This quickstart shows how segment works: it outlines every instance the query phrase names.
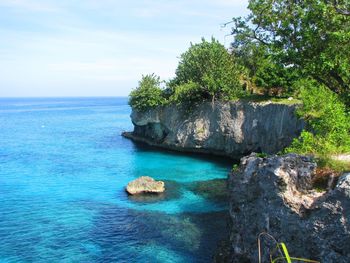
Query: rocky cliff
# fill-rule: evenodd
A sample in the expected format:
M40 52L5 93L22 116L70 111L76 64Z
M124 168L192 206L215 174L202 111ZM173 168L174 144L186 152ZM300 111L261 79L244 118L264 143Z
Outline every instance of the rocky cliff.
M224 103L217 102L213 105L210 103L203 103L194 108L190 109L185 106L181 106L172 105L149 110L144 112L133 110L131 116L132 121L134 125L134 131L131 133L124 133L124 136L153 145L181 151L200 152L228 156L232 158L239 158L254 151L256 152L275 153L279 151L291 143L292 139L299 135L303 127L303 122L295 116L296 105L279 104L268 102L261 103L237 101Z
M293 154L282 156L275 156L268 158L260 158L253 154L241 159L241 163L238 169L229 176L230 194L230 213L232 224L230 239L231 249L231 257L229 262L257 262L258 256L258 249L257 240L259 233L266 232L275 237L277 241L286 243L291 256L300 257L317 260L321 262L350 262L350 173L342 175L333 189L330 183L327 191L314 190L316 164L310 158ZM270 262L268 258L269 252L276 245L266 236L262 236L262 250L263 262Z

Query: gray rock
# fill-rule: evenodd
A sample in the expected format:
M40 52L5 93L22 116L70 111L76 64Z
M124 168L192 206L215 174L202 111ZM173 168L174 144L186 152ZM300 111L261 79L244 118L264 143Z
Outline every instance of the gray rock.
M335 188L327 192L319 192L313 189L312 183L315 175L316 164L308 157L292 154L281 156L274 156L267 158L260 158L253 154L241 159L240 167L229 176L230 201L230 214L232 227L230 235L231 249L231 257L230 262L258 262L258 253L257 238L260 232L266 232L272 235L280 242L286 243L291 256L300 257L317 260L321 262L350 262L350 174L343 175L339 180ZM275 246L268 242L263 242L264 262L268 262L268 251Z
M195 108L189 109L184 105L180 106L172 105L149 110L145 112L132 111L131 118L134 125L134 129L133 133L124 133L126 137L145 142L149 144L175 150L184 151L208 153L227 156L234 158L239 158L253 151L269 153L276 153L291 143L292 139L299 135L303 127L303 121L298 119L295 115L296 105L277 104L269 102L259 103L238 101L225 103L217 102L213 105L209 102L205 102L199 105Z

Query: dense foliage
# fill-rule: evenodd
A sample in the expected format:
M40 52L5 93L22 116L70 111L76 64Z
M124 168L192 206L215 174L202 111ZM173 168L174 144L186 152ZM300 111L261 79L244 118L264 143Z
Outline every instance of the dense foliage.
M306 120L308 125L299 138L294 140L292 144L286 151L291 152L296 152L304 154L311 153L318 155L323 155L340 153L345 152L350 152L350 119L349 115L346 111L345 105L339 100L339 96L324 86L309 80L304 80L297 83L300 88L300 98L304 105L298 110L298 114Z
M142 111L162 105L165 103L165 99L163 96L163 91L160 86L161 82L159 77L154 74L151 74L143 76L137 88L131 91L129 98L129 105L133 108Z
M181 55L175 78L169 81L166 89L160 89L161 82L159 77L154 74L143 76L141 81L139 82L139 86L130 93L129 103L134 109L141 110L163 105L166 103L185 103L192 104L207 100L228 100L237 98L244 93L239 80L240 76L238 68L232 56L224 46L214 39L209 42L202 39L201 43L191 45L187 51Z
M273 91L279 89L283 94L285 96L291 95L293 91L292 88L294 83L300 76L293 68L286 67L282 64L275 61L273 55L269 52L267 47L259 43L252 42L250 39L242 39L241 36L237 35L236 39L232 44L232 52L240 66L242 66L241 72L246 75L254 87L254 91L262 93L266 95L275 95Z
M189 101L209 99L213 101L216 99L227 100L239 97L243 93L242 86L239 81L240 75L237 65L234 60L232 55L228 52L224 46L214 39L209 42L202 39L202 42L197 44L191 44L191 46L186 52L181 55L179 64L176 70L176 77L170 81L170 86L173 90L175 95L175 99L186 99L185 92L189 97ZM180 89L179 92L175 90ZM182 94L181 97L177 95Z
M267 93L272 89L278 88L282 89L285 95L297 95L304 105L297 113L306 120L307 126L299 138L294 140L286 152L311 153L317 156L324 156L344 152L350 152L350 119L348 114L350 103L350 2L346 0L333 1L325 0L298 0L294 1L282 0L250 0L248 8L252 11L247 18L234 18L232 22L234 24L232 33L235 37L232 47L233 53L253 84Z
M198 84L191 81L188 82L183 84L181 84L176 86L172 91L172 93L169 99L172 102L176 104L185 103L190 104L194 104L197 102L202 101L205 96L202 89Z
M350 17L347 13L350 8L349 2L345 0L334 1L324 0L299 0L295 1L279 0L249 0L249 7L251 13L246 19L234 18L233 32L235 39L233 46L235 53L241 53L251 56L251 61L255 57L258 61L253 63L253 67L247 65L249 69L256 78L265 82L267 86L277 85L268 81L273 79L264 76L271 74L271 67L277 69L276 75L284 77L277 72L284 69L287 76L296 72L301 77L310 77L323 84L333 91L341 95L342 100L349 102L350 76ZM278 85L289 85L287 78L284 83ZM257 74L259 70L264 74ZM255 52L263 49L264 52Z
M140 111L168 103L187 103L191 105L207 100L229 100L248 96L248 91L255 94L251 98L257 95L282 96L297 96L304 104L297 113L306 120L307 126L299 138L294 140L291 146L285 151L303 153L311 153L319 156L323 156L350 151L350 120L349 116L350 98L350 4L348 0L331 1L327 0L249 0L250 13L247 18L232 18L234 41L231 47L231 53L221 44L214 39L191 45L189 49L181 55L175 78L169 81L165 90L161 89L159 76L151 75L143 76L138 88L130 93L130 105Z

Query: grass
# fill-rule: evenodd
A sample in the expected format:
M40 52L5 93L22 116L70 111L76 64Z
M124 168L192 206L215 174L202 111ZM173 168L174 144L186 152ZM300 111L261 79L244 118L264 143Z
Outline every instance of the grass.
M345 172L350 170L350 162L335 160L327 156L320 157L316 157L315 160L318 166L316 170L316 174L313 180L313 188L318 192L328 191L328 187L333 188L338 180L339 176L340 176Z
M273 98L270 100L274 103L279 104L289 105L300 104L302 103L301 100L293 98L292 99L284 98Z
M344 161L336 160L328 156L319 156L321 157L317 157L316 160L317 163L320 168L325 168L330 169L336 172L345 172L350 171L350 162Z
M240 100L254 102L264 102L271 101L272 103L279 104L289 105L300 104L302 103L301 100L295 99L296 98L289 99L289 97L276 97L267 95L253 94L249 94L251 95L247 95L239 99Z

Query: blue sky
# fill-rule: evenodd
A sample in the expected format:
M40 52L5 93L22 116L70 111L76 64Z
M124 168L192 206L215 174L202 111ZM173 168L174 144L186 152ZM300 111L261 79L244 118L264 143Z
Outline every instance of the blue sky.
M125 96L136 86L142 74L156 73L166 80L173 77L178 61L178 56L186 50L191 42L199 42L202 36L208 39L213 36L227 46L233 38L224 36L230 33L230 28L221 28L220 24L228 21L235 16L244 16L248 12L246 8L248 0L132 0L126 1L110 0L0 0L0 97L51 96Z

